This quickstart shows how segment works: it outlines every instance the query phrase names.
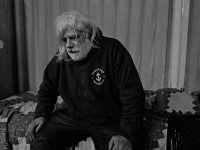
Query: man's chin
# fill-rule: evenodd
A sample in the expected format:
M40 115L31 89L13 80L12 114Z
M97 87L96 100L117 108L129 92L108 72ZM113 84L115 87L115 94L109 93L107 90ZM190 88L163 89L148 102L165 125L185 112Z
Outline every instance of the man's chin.
M84 60L87 56L88 55L84 56L74 54L70 55L69 55L71 59L72 60L77 62L78 61Z

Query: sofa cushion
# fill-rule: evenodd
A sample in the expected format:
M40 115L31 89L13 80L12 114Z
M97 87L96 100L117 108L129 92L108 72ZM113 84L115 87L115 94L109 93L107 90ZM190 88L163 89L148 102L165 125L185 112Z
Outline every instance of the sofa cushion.
M164 88L156 91L155 102L153 108L153 112L160 115L161 114L166 113L170 115L199 115L200 111L200 104L197 96L189 94L184 91L178 89L172 88Z
M167 119L163 118L151 113L145 114L144 125L146 131L146 135L144 141L145 146L144 149L147 150L164 150L166 148L167 130Z
M0 135L5 139L9 146L10 147L6 149L20 150L24 150L29 147L25 138L25 133L30 122L33 118L34 113L36 105L37 96L35 92L26 92L28 93L24 93L12 96L0 101L0 120L1 124L4 124L4 128L0 129L1 131L5 131L6 134ZM4 150L6 148L1 148L0 149ZM0 148L2 145L0 142Z
M24 93L23 93L9 97L0 101L0 150L29 150L30 148L30 141L26 139L25 134L27 130L28 126L33 119L34 117L34 112L36 107L37 101L37 93L35 92L29 91ZM81 142L76 144L74 148L77 150L94 150L94 145L93 141L90 136L84 141L79 141ZM57 104L56 102L54 111L62 108L66 106L61 97L58 97ZM72 147L66 147L66 150L72 149Z

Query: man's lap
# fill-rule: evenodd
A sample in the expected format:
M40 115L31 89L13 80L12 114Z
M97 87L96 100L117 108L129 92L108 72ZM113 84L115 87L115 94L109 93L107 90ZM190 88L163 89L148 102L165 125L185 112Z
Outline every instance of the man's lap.
M117 132L106 129L108 128L90 126L89 124L83 122L77 121L71 119L66 115L65 110L61 110L54 113L47 123L42 129L42 130L37 133L35 142L36 144L38 140L39 141L41 142L47 140L45 141L49 143L47 144L66 146L70 146L75 144L82 140L86 139L89 136L91 136L94 142L97 149L106 149L108 148L108 144L110 140L113 135L117 134Z

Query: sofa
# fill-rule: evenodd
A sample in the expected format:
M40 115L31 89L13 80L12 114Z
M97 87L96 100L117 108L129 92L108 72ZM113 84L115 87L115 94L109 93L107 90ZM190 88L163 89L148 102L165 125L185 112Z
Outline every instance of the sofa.
M141 144L141 150L166 150L167 143L168 123L168 116L200 116L200 103L199 99L200 91L195 91L191 93L188 93L182 90L173 88L163 88L156 90L145 90L146 98L144 119L143 122L143 138ZM15 95L9 97L0 101L0 150L30 150L30 142L25 137L25 133L27 129L29 124L33 118L35 109L37 102L37 96L36 92L29 91ZM74 146L66 149L77 150L94 150L95 148L94 144L91 137L88 137L85 141L81 141ZM61 97L58 97L57 103L55 105L55 111L65 106Z

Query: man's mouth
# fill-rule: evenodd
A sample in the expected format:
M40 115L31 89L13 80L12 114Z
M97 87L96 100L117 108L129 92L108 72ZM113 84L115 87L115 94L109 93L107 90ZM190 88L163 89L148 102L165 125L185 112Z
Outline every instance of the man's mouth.
M78 51L74 50L76 51L72 50L69 50L68 53L73 53L71 54L78 53L80 52Z

